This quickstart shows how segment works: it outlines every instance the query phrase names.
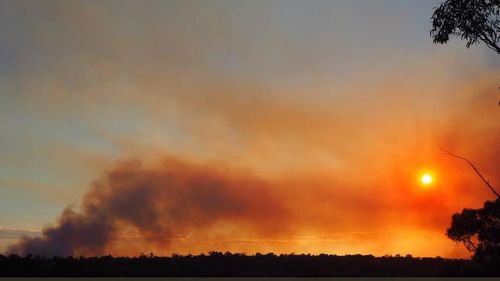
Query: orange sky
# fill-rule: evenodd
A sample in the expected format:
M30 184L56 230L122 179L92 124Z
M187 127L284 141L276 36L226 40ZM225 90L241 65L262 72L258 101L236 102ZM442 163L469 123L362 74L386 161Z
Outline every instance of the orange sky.
M0 67L0 121L1 136L0 190L2 194L0 222L0 245L5 249L20 237L14 229L45 230L48 235L16 245L12 250L72 254L200 253L209 251L362 254L410 254L417 256L469 257L467 251L444 236L452 215L465 207L476 208L494 196L466 164L441 153L439 146L471 159L494 185L500 186L500 114L498 104L498 59L481 46L468 50L458 41L445 46L433 46L427 31L434 1L369 4L370 10L359 2L318 2L314 5L276 1L256 3L215 1L210 4L196 1L149 2L142 6L126 1L117 10L111 3L47 1L45 6L29 1L25 8L12 2L5 5L6 15L0 21L0 33L12 39L0 53L12 67ZM424 189L419 180L423 171L433 174L433 183ZM58 235L73 238L62 244Z

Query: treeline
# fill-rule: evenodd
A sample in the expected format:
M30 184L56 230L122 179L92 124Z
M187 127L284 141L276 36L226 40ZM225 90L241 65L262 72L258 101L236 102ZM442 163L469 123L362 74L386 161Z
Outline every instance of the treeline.
M110 256L94 257L53 257L29 256L21 257L16 255L4 256L0 255L0 276L122 276L203 277L243 276L254 277L265 276L269 277L336 276L355 276L359 277L368 276L398 276L402 277L447 276L500 276L498 269L486 269L471 260L435 258L417 258L409 256L391 256L375 257L371 255L348 255L344 256L330 255L304 255L288 254L284 255L266 254L249 255L217 252L212 252L208 254L162 257L152 255L144 255L136 257L114 257Z

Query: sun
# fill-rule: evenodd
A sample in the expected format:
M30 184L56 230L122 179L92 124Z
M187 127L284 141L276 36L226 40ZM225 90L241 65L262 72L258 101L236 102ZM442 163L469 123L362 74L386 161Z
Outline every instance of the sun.
M428 174L423 174L421 178L421 181L424 185L428 185L432 183L432 176Z

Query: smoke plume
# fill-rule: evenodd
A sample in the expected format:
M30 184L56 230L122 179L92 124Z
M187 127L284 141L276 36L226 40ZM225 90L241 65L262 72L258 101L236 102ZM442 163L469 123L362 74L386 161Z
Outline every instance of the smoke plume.
M221 222L237 222L239 227L245 227L257 233L276 232L283 228L286 214L264 181L231 175L229 171L185 162L170 157L159 164L149 169L137 161L130 161L119 164L102 178L94 183L91 190L86 194L79 213L68 206L61 215L57 225L45 228L41 237L25 238L17 244L11 247L10 251L22 254L34 254L67 256L72 255L92 255L109 253L112 242L118 236L128 235L123 230L134 230L144 236L148 234L148 241L167 247L174 237L208 229Z

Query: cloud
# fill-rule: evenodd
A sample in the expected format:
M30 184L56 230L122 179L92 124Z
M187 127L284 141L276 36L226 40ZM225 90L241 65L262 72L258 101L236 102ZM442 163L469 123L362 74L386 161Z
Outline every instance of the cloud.
M18 239L24 237L37 237L41 235L41 232L38 230L17 229L7 228L0 228L0 239Z

